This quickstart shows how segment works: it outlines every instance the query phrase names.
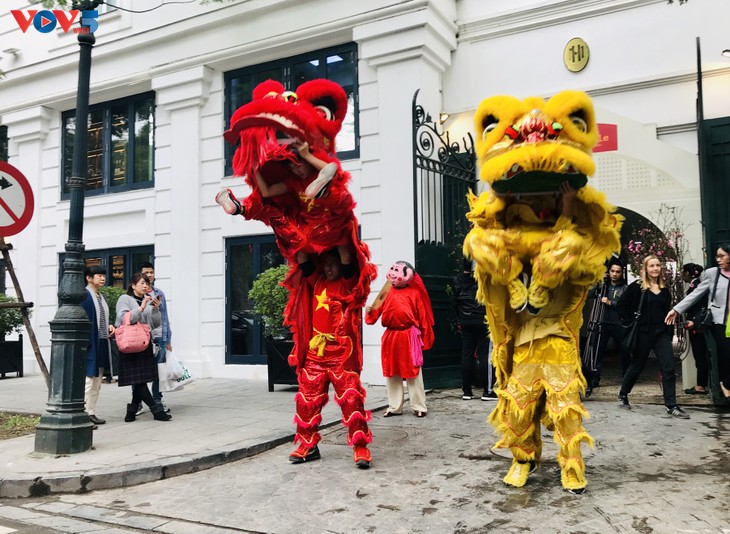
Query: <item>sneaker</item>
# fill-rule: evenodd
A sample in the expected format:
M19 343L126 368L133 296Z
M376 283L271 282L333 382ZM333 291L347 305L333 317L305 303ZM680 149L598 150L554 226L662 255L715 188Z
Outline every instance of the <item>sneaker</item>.
M305 191L305 196L311 199L320 197L323 193L325 188L334 177L338 170L337 163L332 162L325 165L314 180L308 185Z
M318 448L319 447L315 445L313 448L309 448L302 444L289 456L289 461L294 464L298 464L317 460L322 459Z
M238 215L243 213L243 209L239 201L235 197L230 189L224 189L217 194L214 201L221 206L228 215Z
M675 417L683 419L690 419L690 415L685 412L678 406L676 406L672 408L666 407L667 413L672 416Z
M472 394L465 394L462 396L462 400L472 400L474 398Z
M354 448L353 455L354 461L358 468L362 469L366 469L370 468L372 460L370 450L365 446L355 446Z
M144 413L145 409L144 404L140 403L139 407L136 413L136 416L138 416Z
M618 399L619 407L621 408L630 410L631 406L629 402L628 397L626 394L619 393L618 395Z
M493 391L489 392L485 392L481 397L481 401L489 401L498 400L498 395Z
M161 405L162 405L164 413L170 413L170 408L165 405L160 399L155 399L155 403L156 402Z

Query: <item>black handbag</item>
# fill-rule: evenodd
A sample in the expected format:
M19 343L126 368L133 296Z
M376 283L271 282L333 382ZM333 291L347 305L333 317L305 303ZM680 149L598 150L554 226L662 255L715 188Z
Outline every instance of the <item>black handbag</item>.
M641 296L637 310L634 313L634 318L630 324L625 325L626 331L622 344L624 349L628 351L633 352L636 346L638 334L638 325L641 314L641 311L645 294L645 290L642 289Z
M700 309L694 316L689 318L694 324L694 329L703 332L711 330L714 323L710 306L710 304L714 299L719 278L719 270L716 276L713 287L712 292L707 304Z

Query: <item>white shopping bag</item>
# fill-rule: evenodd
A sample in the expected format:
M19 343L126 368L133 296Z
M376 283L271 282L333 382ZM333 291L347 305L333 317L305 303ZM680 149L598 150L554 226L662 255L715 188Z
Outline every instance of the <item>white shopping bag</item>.
M167 363L162 363L158 364L158 373L159 377L160 391L164 392L179 391L185 386L193 382L194 380L189 370L185 367L183 363L177 360L183 370L181 376L175 379L170 378L170 362L168 358Z

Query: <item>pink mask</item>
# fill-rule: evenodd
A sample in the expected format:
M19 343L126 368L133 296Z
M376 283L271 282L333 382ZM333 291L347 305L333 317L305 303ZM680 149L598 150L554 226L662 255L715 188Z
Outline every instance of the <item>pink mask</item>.
M390 268L386 276L387 280L391 282L394 287L398 288L402 288L408 285L413 278L414 274L414 269L412 265L404 261L396 261Z

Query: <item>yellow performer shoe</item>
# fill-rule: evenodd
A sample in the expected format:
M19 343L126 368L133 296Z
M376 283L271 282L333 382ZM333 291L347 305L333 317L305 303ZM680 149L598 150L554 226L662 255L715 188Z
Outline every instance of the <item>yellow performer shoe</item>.
M513 460L512 465L506 476L504 477L503 482L508 485L516 487L521 487L525 485L529 475L537 469L537 465L535 461L520 462L516 460Z
M519 311L523 310L527 303L528 297L528 293L527 289L522 281L518 279L516 279L508 283L507 287L509 295L509 304L512 309Z
M578 495L584 493L587 483L585 477L576 473L575 469L571 468L564 469L561 470L561 481L564 488L571 493Z

